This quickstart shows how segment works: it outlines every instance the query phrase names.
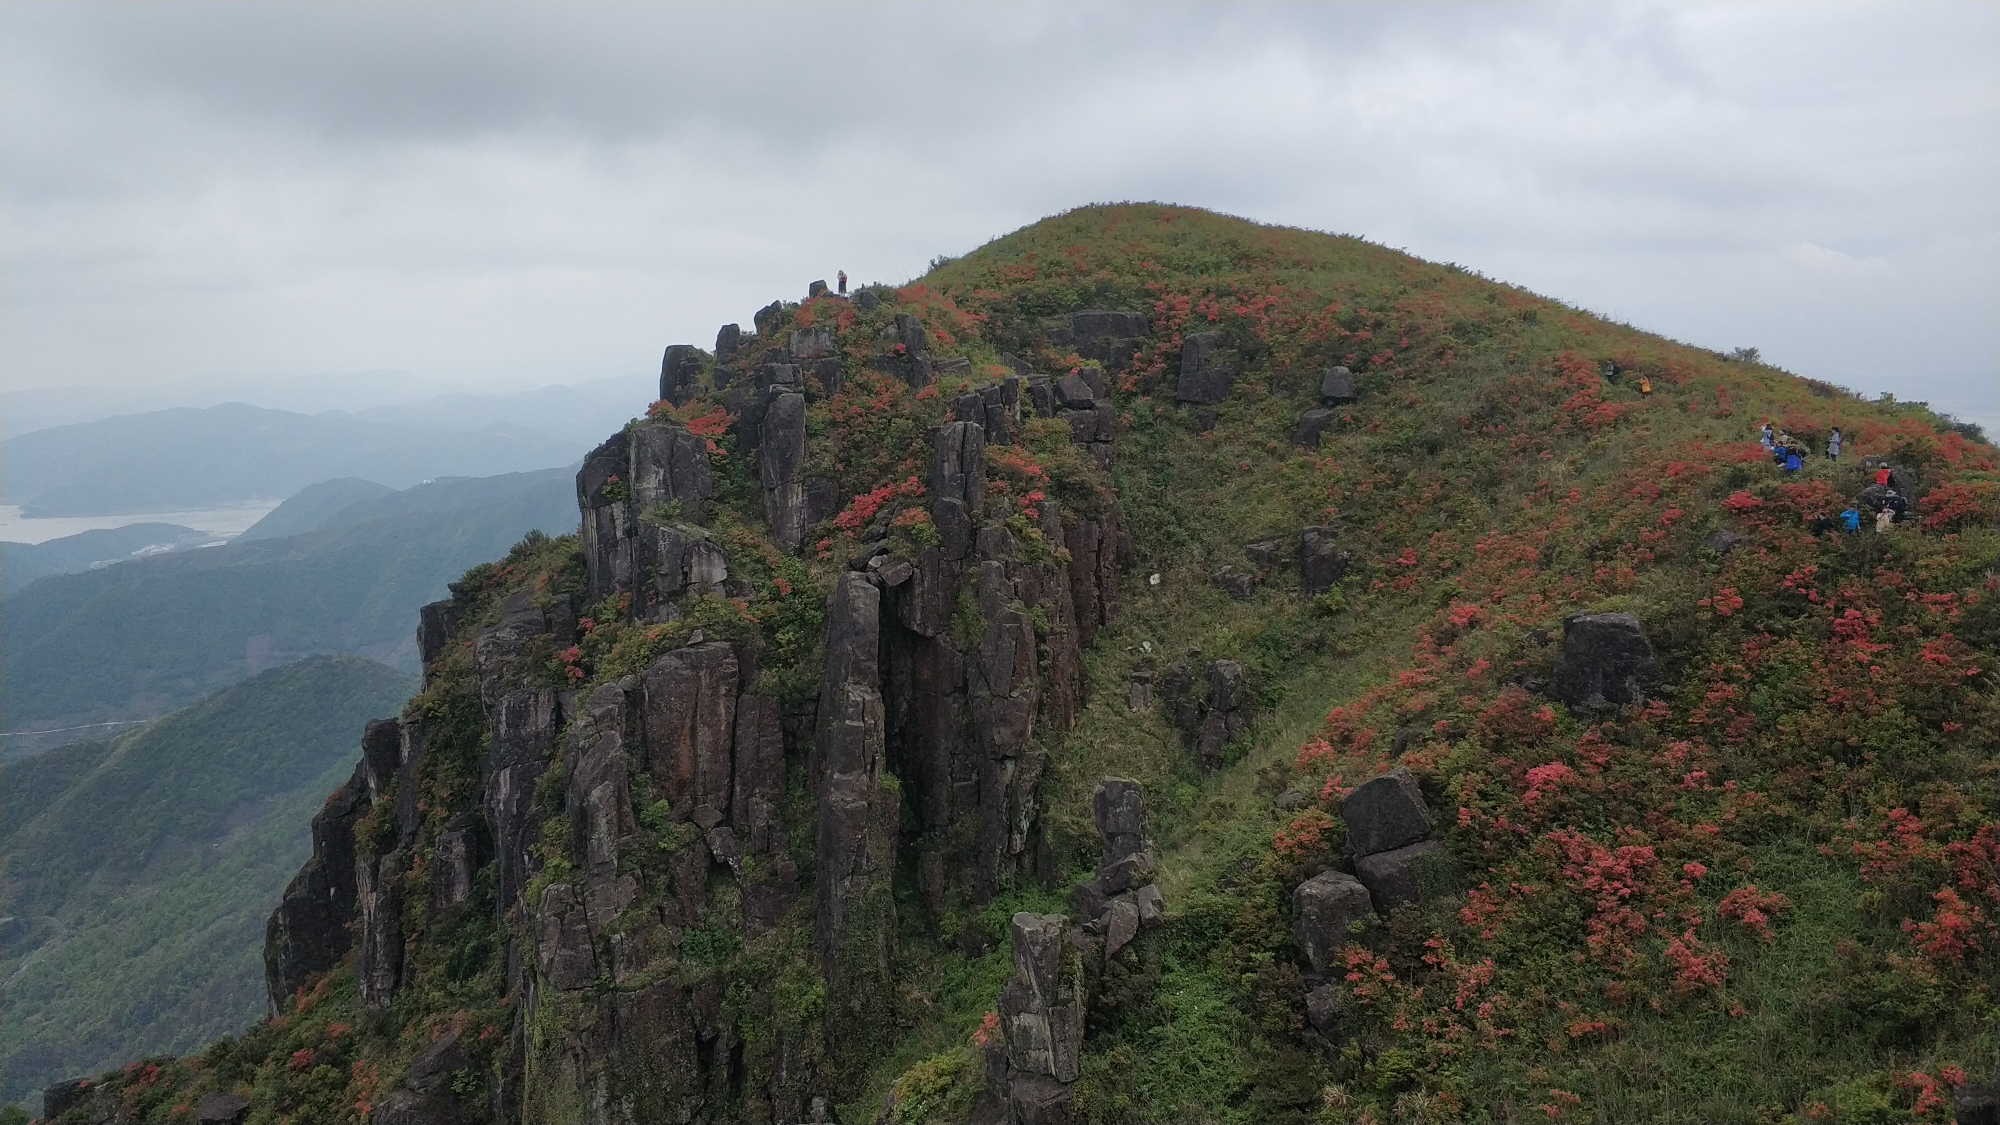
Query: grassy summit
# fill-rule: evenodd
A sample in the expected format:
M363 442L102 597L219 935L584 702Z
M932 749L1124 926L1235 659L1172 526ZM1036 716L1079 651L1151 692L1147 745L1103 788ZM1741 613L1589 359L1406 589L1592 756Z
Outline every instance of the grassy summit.
M810 473L838 481L840 506L792 559L772 548L730 417L710 397L660 410L710 439L722 485L712 531L755 596L710 600L673 625L598 624L548 657L551 677L588 688L631 672L700 629L761 651L765 689L794 702L816 691L819 607L867 528L889 513L892 542L925 542L923 437L961 392L1006 374L1003 355L1058 374L1082 365L1050 321L1087 308L1143 311L1152 327L1110 389L1118 417L1115 460L1102 471L1057 420L1029 421L1019 445L987 448L988 490L1013 504L1030 550L1038 503L1087 512L1114 493L1136 553L1115 618L1084 653L1088 697L1073 729L1038 728L1047 886L1022 878L983 907L952 887L933 915L916 871L898 871L897 988L870 1015L797 1039L850 1120L950 1121L973 1111L1014 910L1057 912L1097 860L1090 794L1107 773L1143 783L1169 919L1112 959L1095 983L1073 1111L1090 1121L1887 1121L1948 1119L1951 1086L1993 1070L1996 884L1994 652L2000 649L1996 450L1920 406L1865 402L1822 384L1667 341L1480 278L1365 243L1171 207L1124 205L1080 209L1011 234L890 294L879 311L828 298L785 309L796 327L830 327L847 362L846 390L809 408ZM157 1071L135 1103L163 1121L177 1098L224 1087L253 1094L253 1120L353 1119L440 1028L504 1039L510 1003L500 969L435 949L413 953L418 981L381 1017L358 1013L347 968L243 1039ZM1395 765L1416 776L1459 885L1356 929L1332 970L1341 1027L1329 1041L1307 1022L1308 979L1291 938L1293 888L1341 858L1340 797ZM817 1022L827 1002L797 919L749 943L715 930L682 950L681 973L726 982L719 1010L751 1047ZM1549 679L1569 613L1635 613L1660 656L1661 678L1646 704L1573 711L1531 690ZM1128 684L1198 652L1244 669L1249 725L1204 772L1161 706L1129 708ZM462 583L462 641L514 585L567 590L577 581L573 541L531 542ZM1260 566L1244 546L1330 525L1352 564L1335 590L1304 597L1292 565ZM1813 533L1867 486L1862 458L1887 458L1912 501L1911 518L1887 533ZM1173 401L1185 337L1215 330L1241 374L1207 414ZM918 317L940 381L917 391L862 365L892 313ZM1840 426L1845 454L1784 475L1753 440L1765 419L1814 444ZM1332 365L1355 373L1359 401L1339 406L1315 449L1291 443ZM415 706L438 716L477 698L477 685L452 656ZM477 732L426 784L442 818L464 795ZM1255 580L1241 599L1213 579L1225 568Z

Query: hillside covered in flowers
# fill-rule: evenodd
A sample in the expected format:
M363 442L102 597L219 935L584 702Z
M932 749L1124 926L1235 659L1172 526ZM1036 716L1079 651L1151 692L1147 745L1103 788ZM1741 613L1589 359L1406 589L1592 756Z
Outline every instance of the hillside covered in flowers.
M707 349L669 349L660 401L584 466L580 536L530 541L467 576L427 624L427 685L405 713L401 779L354 789L353 854L400 897L363 887L350 941L274 989L273 1017L195 1058L153 1060L63 1091L58 1120L190 1121L203 1098L237 1098L250 1121L1942 1121L1995 1076L2000 844L1995 668L2000 646L2000 461L1975 427L1617 325L1512 287L1367 243L1162 205L1084 207L1011 234L907 284L775 303ZM704 805L703 713L733 714L736 798ZM1787 470L1758 439L1764 423L1809 454ZM1581 649L1595 624L1620 631L1615 662ZM1426 865L1383 875L1370 862L1414 848ZM1377 839L1382 799L1418 827ZM542 742L519 741L532 707L545 700ZM1876 523L1888 487L1905 510ZM437 890L453 863L465 893Z

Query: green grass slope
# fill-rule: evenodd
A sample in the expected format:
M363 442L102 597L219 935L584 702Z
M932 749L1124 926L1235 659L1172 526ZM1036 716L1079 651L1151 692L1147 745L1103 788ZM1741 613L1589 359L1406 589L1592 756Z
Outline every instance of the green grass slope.
M897 986L871 1025L838 1027L826 1077L844 1120L962 1121L982 1087L987 1020L1010 970L1004 932L1012 910L1065 910L1064 891L1096 862L1089 795L1106 773L1144 782L1169 919L1112 959L1096 985L1073 1110L1081 1121L1945 1121L1951 1085L1992 1070L1996 955L1995 652L2000 649L1996 450L1917 404L1872 403L1767 367L1735 362L1360 240L1270 227L1181 207L1088 207L1035 224L936 269L871 314L830 298L794 309L795 323L834 327L850 389L807 414L812 473L837 478L848 511L809 534L803 560L780 559L762 540L756 491L712 402L680 409L719 442L724 508L714 530L759 596L755 618L715 605L708 635L761 637L773 690L806 696L823 592L877 508L916 507L923 437L961 388L1004 375L1003 354L1061 373L1080 363L1049 329L1083 308L1144 310L1154 330L1112 389L1120 426L1108 478L1070 446L1066 423L1030 422L1019 446L988 448L988 491L1027 512L1046 495L1087 510L1101 482L1115 488L1138 555L1116 619L1085 655L1090 697L1074 730L1043 730L1042 818L1060 880L1010 887L980 910L956 898L933 931L913 871L900 872ZM357 1120L435 1029L508 1026L499 968L432 941L386 1016L360 1013L348 968L242 1038L116 1081L136 1118L161 1121L201 1092L232 1087L254 1097L253 1120ZM1416 774L1457 868L1458 888L1363 927L1331 976L1343 1018L1338 1044L1306 1024L1307 979L1290 938L1292 888L1339 861L1339 796L1396 764ZM1662 681L1647 705L1577 714L1521 686L1548 677L1566 614L1627 609L1642 618L1662 660ZM1158 709L1127 710L1129 678L1197 651L1247 669L1252 722L1205 774ZM826 995L795 927L685 966L760 983L724 998L749 1035L798 1025ZM1248 570L1245 544L1335 524L1354 564L1338 590L1309 599L1283 566L1237 602L1210 580L1224 566ZM457 648L416 706L450 735L424 791L433 803L464 799L480 739L470 662ZM514 584L573 589L576 543L532 540L466 578L461 640ZM1862 456L1890 457L1916 499L1912 520L1885 534L1813 535L1862 489ZM918 317L935 357L968 363L923 392L857 369L890 312ZM1220 330L1243 371L1207 426L1172 400L1183 336ZM567 655L583 687L631 670L696 623L648 630L606 623ZM1844 429L1848 457L1784 477L1752 441L1765 418L1805 437ZM1355 371L1361 393L1310 451L1289 442L1332 364ZM1725 555L1704 545L1723 528L1745 537Z
M0 912L12 918L0 953L0 1097L11 1101L65 1075L151 1053L188 1050L254 1021L264 1011L261 954L265 917L308 850L308 822L323 796L351 772L364 722L395 712L412 688L411 678L377 663L356 657L319 657L270 671L116 740L60 748L0 768L6 816L0 823Z

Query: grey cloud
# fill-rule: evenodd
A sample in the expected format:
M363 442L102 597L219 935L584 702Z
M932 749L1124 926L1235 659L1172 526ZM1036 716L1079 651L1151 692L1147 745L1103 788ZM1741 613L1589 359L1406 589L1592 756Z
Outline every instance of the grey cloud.
M9 219L0 253L0 354L11 384L395 366L461 380L580 379L643 368L668 338L695 340L834 269L891 282L1044 215L1093 200L1161 199L1375 238L1713 347L1748 344L1805 373L1993 415L2000 110L1993 6L1227 5L40 5L15 1L0 10L0 199Z

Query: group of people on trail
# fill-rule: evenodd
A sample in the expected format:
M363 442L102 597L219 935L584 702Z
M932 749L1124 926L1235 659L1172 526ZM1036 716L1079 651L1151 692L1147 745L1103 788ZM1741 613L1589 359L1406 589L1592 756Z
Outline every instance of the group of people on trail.
M1788 473L1798 473L1804 466L1804 459L1811 456L1810 444L1784 431L1775 431L1771 423L1767 420L1760 429L1759 443L1772 457L1774 463ZM1825 452L1826 459L1838 461L1845 439L1842 431L1835 426L1828 440Z
M1605 380L1610 383L1616 383L1625 372L1624 368L1614 360L1606 360L1603 372ZM1634 381L1634 386L1642 396L1650 396L1653 388L1648 376L1641 372Z
M1863 518L1862 509L1872 512L1876 531L1886 533L1907 516L1910 507L1902 491L1903 484L1886 462L1865 461L1864 465L1872 470L1872 481L1861 493L1856 506L1845 509L1837 516L1820 516L1812 522L1815 534L1838 530L1850 533L1859 532ZM1811 454L1810 445L1766 421L1759 430L1759 444L1771 455L1773 462L1789 474L1799 472ZM1828 439L1824 456L1835 462L1840 459L1845 439L1840 428L1834 427Z

